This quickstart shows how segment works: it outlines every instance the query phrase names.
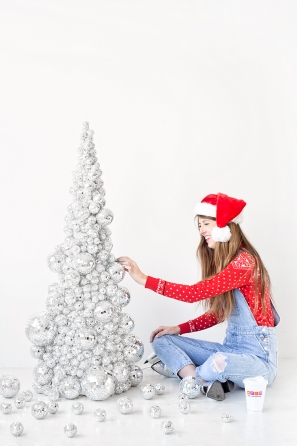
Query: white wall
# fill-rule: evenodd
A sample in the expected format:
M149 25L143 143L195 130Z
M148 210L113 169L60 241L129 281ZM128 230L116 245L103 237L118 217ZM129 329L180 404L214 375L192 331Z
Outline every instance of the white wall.
M115 255L128 255L137 261L145 273L180 283L194 283L199 277L195 257L199 237L193 222L192 210L196 202L209 193L223 192L248 201L243 229L260 253L271 275L275 300L283 319L278 331L281 355L289 357L295 354L293 344L296 313L295 257L296 249L296 129L296 42L297 3L293 1L155 0L106 1L100 0L2 0L0 17L1 41L1 173L1 249L0 366L31 366L37 362L30 357L30 344L24 333L25 321L35 312L44 310L48 284L56 282L56 275L47 270L46 257L63 239L64 216L71 198L68 192L76 162L82 123L87 120L95 131L95 141L107 193L107 204L116 215L112 226ZM136 321L135 333L146 343L145 356L151 352L148 340L150 332L160 324L177 324L199 315L195 307L157 295L138 286L128 276L123 283L132 291L132 303L126 308ZM223 326L198 334L206 339L223 339Z

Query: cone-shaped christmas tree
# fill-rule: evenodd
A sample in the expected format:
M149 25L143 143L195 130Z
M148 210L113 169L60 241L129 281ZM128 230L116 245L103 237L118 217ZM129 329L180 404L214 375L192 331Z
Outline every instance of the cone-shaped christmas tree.
M37 392L46 394L53 398L63 397L72 399L84 395L93 400L104 400L114 393L119 394L142 382L142 371L135 363L140 360L143 354L143 343L131 333L134 327L133 319L121 310L130 302L130 293L126 288L119 285L125 274L123 267L116 262L112 250L111 232L108 226L113 221L113 213L105 207L105 193L101 176L102 172L97 161L93 136L93 131L89 129L89 124L85 122L80 144L78 166L74 174L73 186L70 191L73 196L73 202L68 208L65 231L66 237L63 244L57 246L53 254L48 257L48 267L58 274L58 282L49 286L49 293L46 303L47 311L37 314L30 318L26 327L26 335L33 344L30 354L39 361L33 372L34 380L33 387Z

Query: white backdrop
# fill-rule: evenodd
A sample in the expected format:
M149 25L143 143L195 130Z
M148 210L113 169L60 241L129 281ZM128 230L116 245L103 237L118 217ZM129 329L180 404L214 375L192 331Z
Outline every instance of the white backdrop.
M292 357L296 321L295 259L296 247L296 155L297 87L296 42L297 3L293 1L155 0L106 1L97 0L2 0L0 5L1 67L1 251L0 366L32 366L37 362L30 357L30 344L24 333L26 321L35 312L44 310L48 284L56 282L56 275L47 269L46 258L56 245L63 242L66 210L72 199L68 192L77 160L77 150L82 123L87 120L95 133L96 148L107 193L107 206L113 210L115 218L111 227L115 256L127 255L136 260L145 273L180 283L193 283L199 279L195 253L199 238L192 213L195 203L209 193L222 192L247 201L243 229L260 253L271 275L274 297L282 317L278 331L281 356ZM178 302L152 293L126 277L122 284L130 289L133 301L125 310L134 317L136 325L134 331L145 343L145 356L152 352L148 340L150 332L160 324L174 325L199 315L196 306ZM205 339L222 340L225 328L221 326L197 334Z

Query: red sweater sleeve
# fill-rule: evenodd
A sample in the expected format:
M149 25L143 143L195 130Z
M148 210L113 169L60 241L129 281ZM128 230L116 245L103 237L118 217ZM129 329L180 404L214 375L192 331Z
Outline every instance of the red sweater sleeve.
M211 279L203 280L193 285L184 285L168 282L148 276L145 286L159 294L182 301L192 303L216 296L230 290L241 287L248 284L253 278L253 273L255 265L253 257L249 254L245 252L241 252L229 265Z
M193 320L188 320L190 321L180 324L179 323L180 331L180 335L187 333L192 332L200 331L211 327L218 324L218 320L214 314L210 312L207 312Z

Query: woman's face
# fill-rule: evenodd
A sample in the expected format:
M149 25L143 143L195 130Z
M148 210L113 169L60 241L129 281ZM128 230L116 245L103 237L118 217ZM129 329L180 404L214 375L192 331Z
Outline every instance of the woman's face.
M205 217L199 217L198 220L198 225L199 231L202 237L204 237L206 242L207 242L209 248L214 249L215 247L216 242L211 238L211 232L213 228L217 226L217 225L215 220L208 219Z

